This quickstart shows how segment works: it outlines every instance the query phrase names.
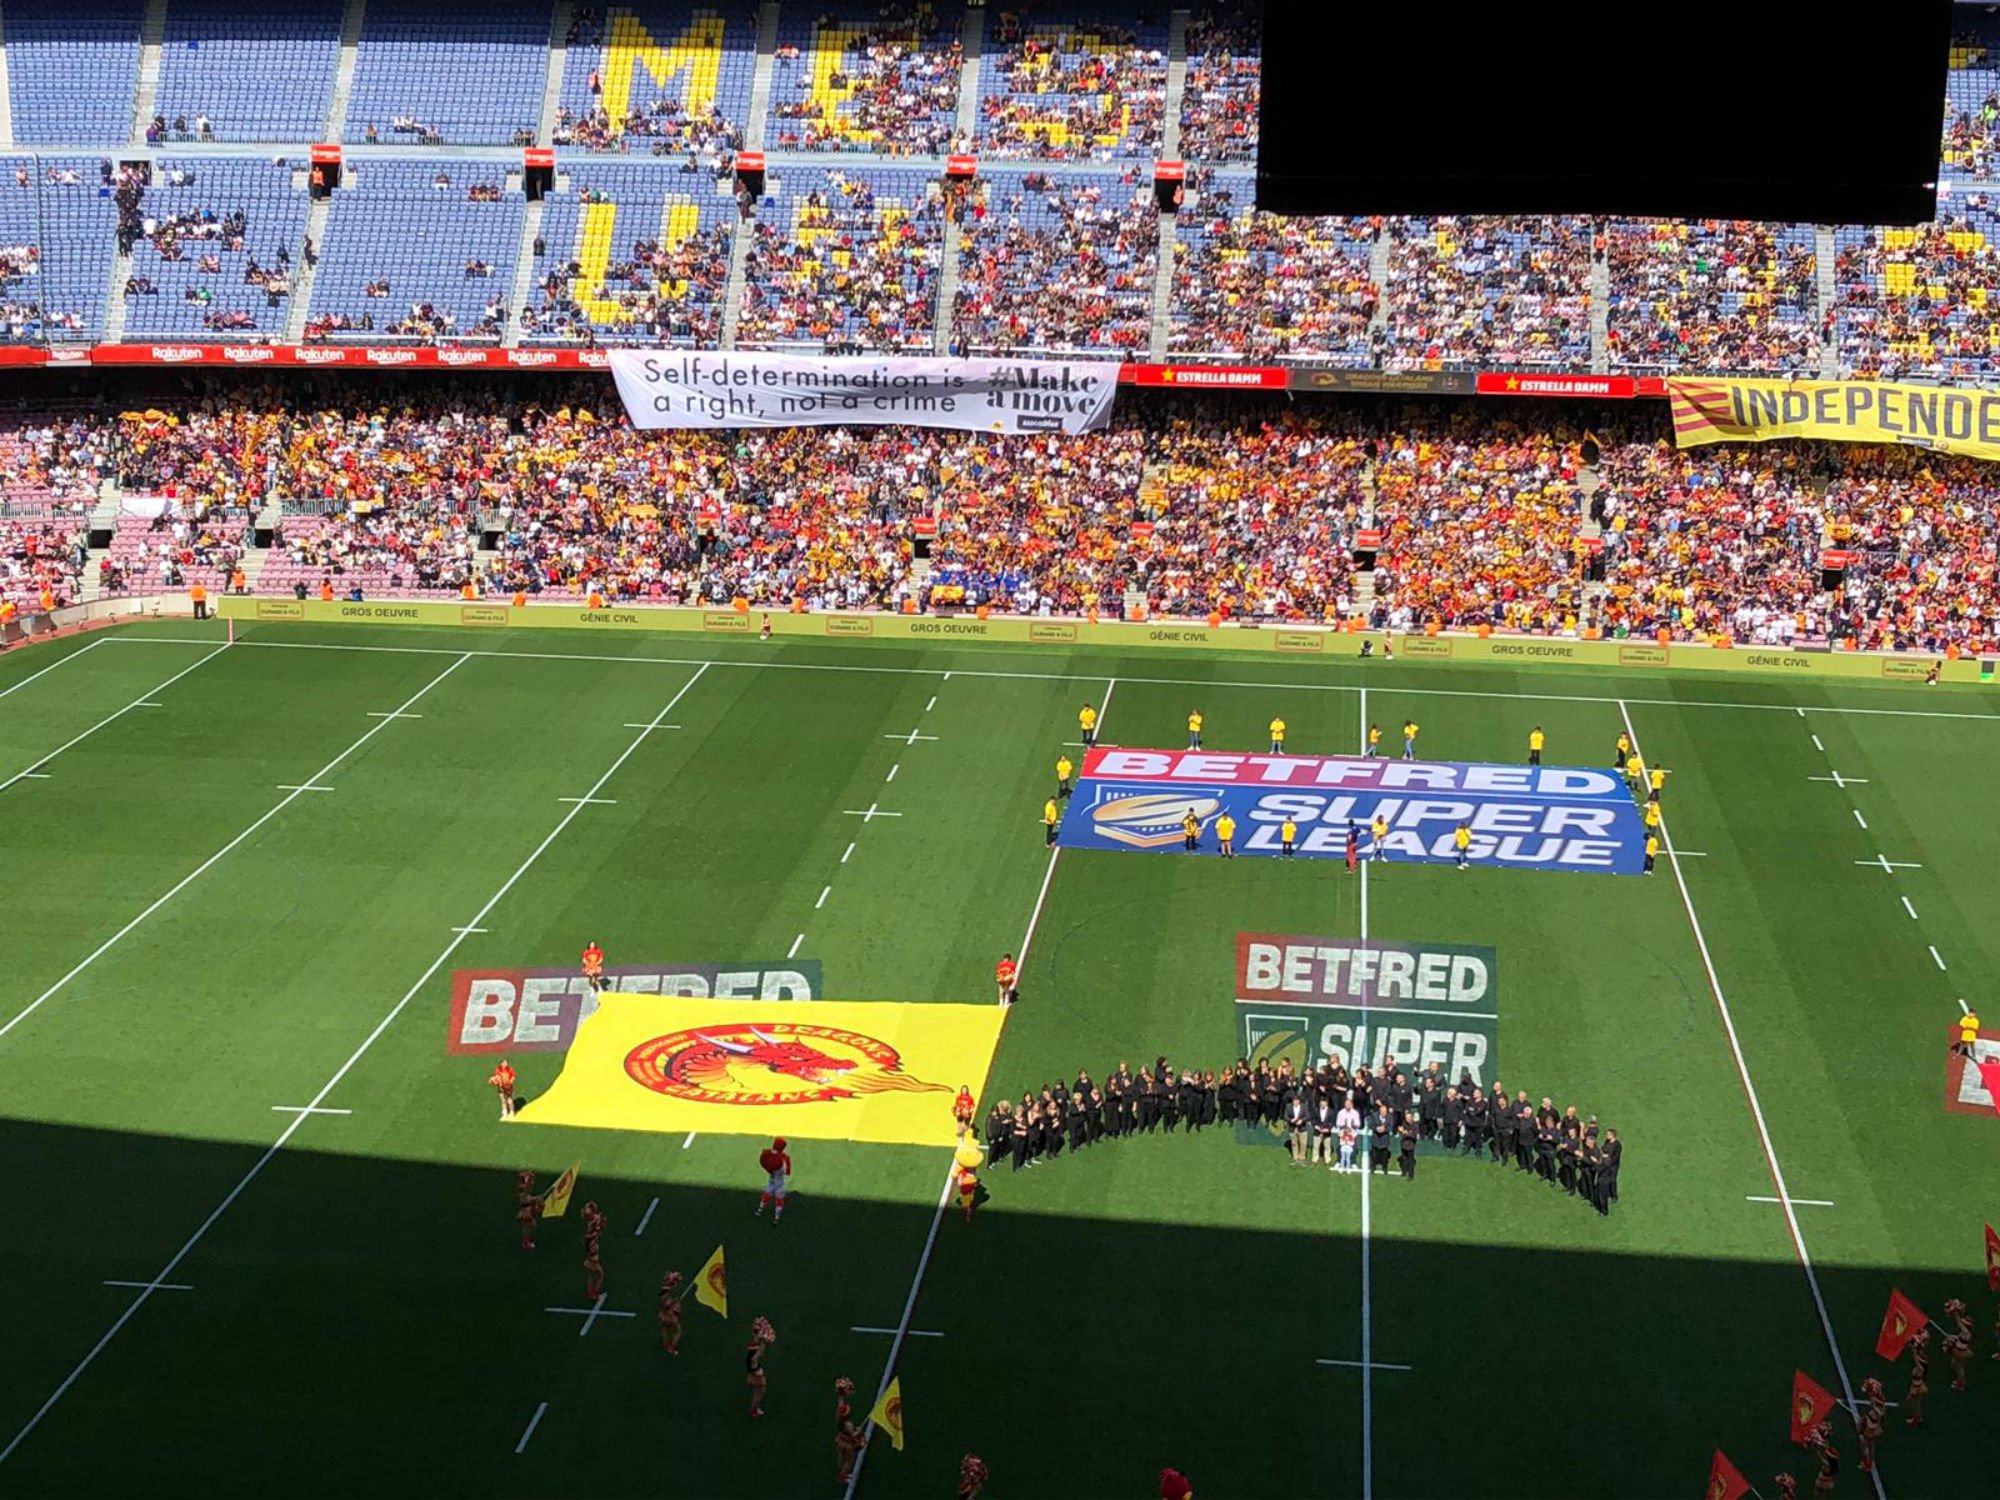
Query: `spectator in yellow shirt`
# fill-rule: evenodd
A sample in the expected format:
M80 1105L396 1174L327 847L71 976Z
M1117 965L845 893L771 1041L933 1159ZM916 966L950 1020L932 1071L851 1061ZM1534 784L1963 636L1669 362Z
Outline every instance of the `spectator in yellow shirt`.
M1274 717L1269 724L1270 738L1270 754L1283 754L1287 727L1282 717Z
M1217 835L1220 855L1225 858L1234 859L1233 838L1236 827L1235 820L1225 811L1216 819L1215 830Z
M1528 736L1528 764L1532 766L1541 766L1542 753L1545 743L1545 734L1541 726L1535 725Z
M1200 750L1202 746L1201 734L1204 721L1203 715L1198 708L1190 711L1187 718L1188 750Z

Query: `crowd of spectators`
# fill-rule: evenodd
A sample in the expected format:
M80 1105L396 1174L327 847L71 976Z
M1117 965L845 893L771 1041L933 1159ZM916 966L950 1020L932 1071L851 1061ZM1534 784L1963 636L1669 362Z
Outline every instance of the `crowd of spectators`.
M1117 178L1032 173L976 186L961 216L958 296L954 308L956 344L968 352L1109 350L1131 355L1144 353L1150 333L1160 225L1150 186L1131 172Z
M1814 371L1827 331L1818 312L1814 230L1741 221L1651 221L1613 223L1608 232L1608 353L1613 367L1687 371Z
M1587 367L1590 350L1590 275L1595 242L1592 224L1576 218L1393 218L1385 225L1390 241L1384 289L1388 316L1379 331L1383 368L1405 370L1456 364Z
M821 72L814 55L790 45L777 48L773 84L774 148L819 151L861 150L888 155L941 155L960 146L954 139L963 59L961 39L943 33L933 7L910 0L886 0L875 21L849 26L830 16L814 29L815 44L842 45L842 55L824 77L824 93L815 90Z
M602 330L629 342L635 333L653 341L714 347L719 343L730 253L730 230L717 224L668 244L646 236L634 240L626 258L608 263L599 282L586 284L585 265L571 257L539 278L540 304L523 308L520 320L524 336L538 340L560 339L595 345Z
M1018 3L989 19L989 51L981 64L999 83L979 101L978 154L988 158L1081 161L1156 156L1162 143L1168 60L1162 47L1148 45L1135 31L1107 18L1083 20L1063 17L1064 6L1037 9Z
M1961 213L1916 229L1844 229L1837 232L1836 284L1839 356L1843 374L1894 379L1907 377L1976 380L1991 378L2000 353L2000 251L1994 240L2000 228L1984 193L1960 198Z
M826 353L929 350L933 341L944 216L942 194L905 182L906 192L878 186L870 176L828 169L802 192L766 197L753 223L737 337L740 346L811 345Z
M1269 215L1238 201L1236 187L1205 179L1180 212L1177 233L1180 243L1174 264L1170 352L1264 360L1300 356L1353 367L1371 362L1371 329L1382 295L1370 273L1371 255L1383 222L1378 219L1306 218Z
M328 380L214 388L172 410L0 414L0 449L35 488L7 513L0 570L11 592L74 594L82 563L74 542L103 475L162 511L107 584L134 590L234 564L250 517L275 502L286 517L259 587L537 596L827 609L978 608L1029 614L1126 614L1443 628L1800 643L1943 649L2000 642L2000 472L1922 449L1808 443L1674 448L1663 406L1596 410L1442 402L1278 402L1231 395L1122 399L1108 428L1072 438L881 428L635 434L600 381L538 377L535 386ZM1820 590L1821 551L1853 552L1841 589ZM1357 570L1353 548L1363 527L1382 533L1372 575ZM1585 419L1597 427L1598 463L1583 464Z
M1212 164L1252 162L1256 159L1261 81L1261 0L1209 0L1192 11L1186 31L1187 66L1181 120L1180 154L1185 160Z

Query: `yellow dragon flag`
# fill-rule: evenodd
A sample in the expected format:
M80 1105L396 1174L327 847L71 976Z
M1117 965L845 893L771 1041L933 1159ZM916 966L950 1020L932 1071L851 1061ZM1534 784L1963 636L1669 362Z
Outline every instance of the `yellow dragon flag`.
M870 1420L888 1435L893 1447L899 1452L903 1450L905 1441L902 1399L900 1389L900 1377L891 1380L870 1414Z
M719 1245L695 1277L695 1296L697 1301L727 1318L727 1278L724 1247Z
M564 1172L541 1198L541 1218L556 1218L564 1216L576 1186L581 1163L580 1159Z
M581 1023L560 1075L551 1087L521 1108L517 1119L530 1123L683 1133L724 1134L949 1146L956 1136L951 1104L961 1083L977 1097L982 1093L1005 1012L995 1005L703 1000L615 993L600 996L597 1011Z

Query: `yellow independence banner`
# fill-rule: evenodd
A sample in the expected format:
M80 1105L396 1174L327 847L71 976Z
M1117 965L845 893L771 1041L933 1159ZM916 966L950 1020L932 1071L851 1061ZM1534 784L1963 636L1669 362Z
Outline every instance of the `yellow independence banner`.
M1792 381L1768 379L1669 379L1666 383L1673 413L1677 445L1683 448L1718 442L1814 438L1849 442L1911 445L1988 460L2000 459L2000 393L1872 381Z
M1005 1013L995 1005L792 1002L678 999L663 1005L658 995L606 994L595 1013L581 1025L562 1072L548 1092L524 1105L516 1117L530 1123L682 1133L688 1131L947 1146L956 1136L951 1104L961 1083L980 1096Z

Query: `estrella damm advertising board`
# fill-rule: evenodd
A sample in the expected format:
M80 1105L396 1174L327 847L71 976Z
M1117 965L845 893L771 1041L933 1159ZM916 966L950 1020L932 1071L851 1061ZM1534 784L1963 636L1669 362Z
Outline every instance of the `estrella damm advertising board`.
M1498 964L1493 947L1434 942L1417 944L1369 939L1252 933L1237 934L1236 1003L1243 1056L1275 1062L1288 1056L1298 1068L1333 1061L1351 1069L1365 1063L1373 1072L1399 1068L1411 1075L1436 1063L1453 1086L1465 1078L1488 1088L1498 1071Z
M1064 847L1184 854L1184 819L1192 811L1201 829L1196 853L1216 853L1215 823L1226 814L1235 820L1235 851L1245 856L1278 856L1284 820L1297 824L1296 854L1309 858L1343 858L1352 825L1362 859L1377 855L1371 826L1378 814L1388 826L1378 853L1392 862L1448 863L1457 860L1455 833L1462 822L1471 831L1467 859L1473 865L1610 874L1642 873L1645 835L1638 806L1618 774L1591 768L1403 761L1380 758L1101 748L1086 753L1081 779L1061 818L1057 841Z

